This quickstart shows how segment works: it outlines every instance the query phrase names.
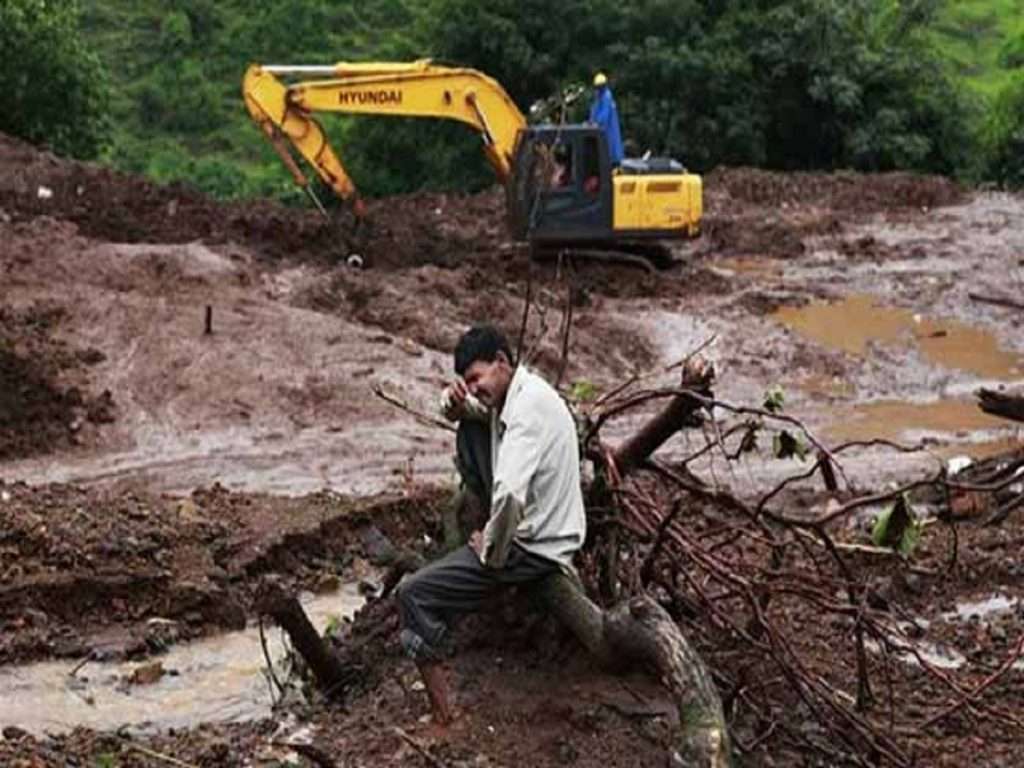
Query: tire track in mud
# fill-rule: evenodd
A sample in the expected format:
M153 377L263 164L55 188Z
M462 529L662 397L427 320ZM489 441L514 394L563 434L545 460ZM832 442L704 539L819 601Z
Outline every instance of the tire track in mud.
M220 444L197 447L163 441L161 448L80 459L51 458L10 463L3 467L4 475L32 484L69 483L82 486L123 484L140 485L157 492L186 495L194 489L217 484L241 492L260 492L296 496L324 489L346 494L372 495L408 482L446 483L455 477L447 439L433 440L405 425L379 427L365 426L348 431L309 429L285 439L248 434L226 434Z

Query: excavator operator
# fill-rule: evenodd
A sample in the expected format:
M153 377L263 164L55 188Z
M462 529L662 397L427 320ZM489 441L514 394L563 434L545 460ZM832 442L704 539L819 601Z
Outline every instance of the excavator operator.
M611 162L613 167L617 167L621 164L624 154L619 118L616 104L605 74L599 71L595 76L593 81L594 89L594 99L590 107L589 122L594 123L601 127L606 134Z

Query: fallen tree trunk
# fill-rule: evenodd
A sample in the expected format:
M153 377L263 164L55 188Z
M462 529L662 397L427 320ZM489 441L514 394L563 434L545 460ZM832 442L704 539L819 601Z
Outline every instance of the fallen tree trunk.
M588 598L577 580L563 573L543 579L533 592L556 618L567 627L585 648L607 668L615 670L639 666L655 674L672 695L679 714L680 731L675 748L683 765L699 768L725 768L731 764L731 747L720 698L705 664L664 609L646 595L638 595L605 612Z
M683 765L699 768L724 768L730 765L732 752L721 700L703 661L665 610L646 594L637 595L604 612L589 599L578 581L563 573L544 579L535 592L553 615L570 629L583 646L605 666L611 668L638 666L653 672L673 696L679 714L680 730L675 749ZM699 426L702 401L685 391L676 396L658 413L613 451L600 450L599 455L611 457L613 466L603 468L620 479L639 467L673 435L685 426ZM705 398L712 398L713 368L699 358L688 361L682 370L680 386Z
M987 413L1015 421L1024 422L1024 395L1010 395L992 390L982 388L977 393L979 407Z
M999 296L988 296L971 292L968 294L969 298L975 301L981 302L1018 310L1024 310L1024 303L1013 299Z
M700 422L699 411L702 405L701 401L689 394L684 393L675 396L664 409L646 423L633 435L616 448L612 454L617 472L623 477L639 466L673 435L685 426L698 426ZM702 397L711 397L710 387L714 377L713 368L699 360L692 360L685 365L682 372L680 387L698 392Z

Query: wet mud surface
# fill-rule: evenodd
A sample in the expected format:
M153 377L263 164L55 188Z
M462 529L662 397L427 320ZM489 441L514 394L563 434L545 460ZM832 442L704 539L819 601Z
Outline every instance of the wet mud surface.
M324 492L299 498L233 494L219 486L198 490L186 497L90 490L72 486L32 486L5 483L0 491L0 518L3 522L0 544L0 612L10 620L0 641L0 663L48 658L120 659L146 656L173 642L243 627L252 611L254 583L270 572L284 579L289 589L316 592L343 579L359 580L370 575L359 535L370 526L400 541L420 535L441 495L426 493L406 505L399 496L355 500Z
M373 578L362 537L371 526L402 544L437 540L438 514L453 481L451 433L424 424L373 394L378 389L427 414L449 376L451 348L466 324L490 319L517 338L528 294L525 353L550 378L607 391L634 374L649 374L652 387L673 381L663 369L701 346L716 364L720 400L757 406L773 385L784 389L787 409L828 444L880 437L925 448L908 454L870 445L843 457L845 474L859 488L881 488L941 469L952 456L978 457L1020 450L1020 428L976 411L973 396L979 385L1020 391L1024 370L1024 313L971 299L969 295L1019 296L1024 279L1024 198L968 191L937 178L717 171L705 178L707 221L702 238L676 247L677 265L654 274L630 265L554 259L536 263L504 237L502 195L418 195L372 203L362 270L346 266L347 239L314 214L261 201L220 205L184 188L167 188L50 156L0 137L0 662L7 671L42 660L152 660L168 646L250 626L256 583L272 573L296 591L318 592ZM195 765L315 764L290 742L315 745L341 765L661 765L671 724L662 695L649 681L598 676L571 646L549 647L496 614L493 633L477 632L456 659L457 692L469 715L449 738L435 742L425 730L426 698L391 635L380 639L381 677L345 710L317 704L295 717L268 711L262 719L137 735L84 729L48 737L9 726L0 742L0 764L159 766L153 751ZM944 525L930 525L910 571L888 558L866 555L857 564L882 600L897 603L922 625L921 650L947 660L960 686L979 685L1011 651L1024 629L1019 551L1024 535L1018 514L999 527L962 526L954 570ZM910 738L921 765L960 765L981 752L989 765L1014 765L1020 735L984 718L956 716ZM715 476L740 496L755 495L800 468L758 454ZM847 627L820 625L780 605L805 654L825 674ZM908 669L893 684L902 705L926 713L941 683ZM712 667L735 664L727 639L686 626ZM1002 677L993 699L1003 711L1021 711L1024 670ZM813 765L767 741L750 759L756 765ZM694 449L694 439L680 434L661 450L669 462ZM798 485L793 503L812 507L825 501ZM627 419L607 430L612 441L632 431ZM757 723L742 723L748 743L764 732ZM856 526L836 533L863 542L867 533ZM568 344L561 332L572 305Z
M420 750L451 765L660 765L671 742L672 704L650 678L598 674L572 640L503 605L460 627L452 671L463 719L441 739L425 720L429 708L414 668L397 645L394 619L365 625L380 633L369 650L374 669L344 707L322 703L272 710L264 692L242 706L211 712L202 727L187 727L187 709L176 690L191 683L197 691L218 683L226 662L211 650L187 666L163 651L187 640L253 627L251 595L257 582L271 573L297 592L321 593L317 600L341 613L346 600L336 592L339 583L364 584L368 615L393 616L390 598L377 600L378 576L368 564L373 555L367 530L418 546L439 536L438 510L447 494L411 487L407 496L355 502L317 495L289 500L216 490L195 493L187 499L119 498L62 486L31 489L19 484L3 486L4 538L3 671L13 692L21 690L21 706L30 706L43 681L46 701L63 688L63 706L6 723L0 754L11 765L90 764L107 756L129 766L159 765L152 751L197 765L270 765L301 758L301 745L312 745L345 766L428 764ZM941 669L951 682L969 689L981 684L1012 656L1024 629L1019 551L1024 525L1015 517L1003 527L960 526L956 566L950 567L951 540L939 524L929 525L910 569L891 556L851 553L848 562L865 579L872 606L917 629L904 655L893 660L892 689L874 691L899 701L898 718L937 714L949 684L918 668L918 654ZM904 734L923 765L954 765L967 754L984 754L988 765L1013 765L1020 737L1002 723L963 714L916 734ZM844 624L816 624L802 605L773 604L772 617L795 637L794 651L807 660L812 671L835 682L835 655L853 653ZM685 618L682 624L712 668L734 669L747 663L741 647L721 632ZM90 722L113 688L137 708L124 716L125 728L68 730L68 721ZM1011 716L1024 704L1024 660L1000 679L985 701ZM804 765L814 761L797 751L768 748L747 756L757 764ZM44 668L14 661L64 658L76 662L61 680ZM795 695L774 715L791 726L808 721ZM736 731L750 742L762 725L742 717ZM832 532L843 540L864 541L861 524ZM148 662L158 662L163 683L143 678ZM33 509L55 510L45 527ZM256 646L244 666L261 665ZM119 680L107 668L121 659ZM102 509L89 527L82 521Z

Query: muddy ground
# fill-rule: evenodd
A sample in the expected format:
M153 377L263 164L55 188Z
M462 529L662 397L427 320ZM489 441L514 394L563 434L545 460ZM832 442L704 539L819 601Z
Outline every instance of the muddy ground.
M254 586L271 573L295 590L323 593L343 582L378 588L369 541L379 534L426 549L438 536L438 512L452 485L451 433L422 423L374 394L375 388L429 413L449 374L451 346L467 324L486 318L519 335L527 293L533 301L524 345L532 362L566 388L583 381L603 393L635 373L654 386L672 382L665 368L702 345L716 363L719 399L758 407L769 387L782 386L787 409L829 445L877 437L925 448L908 454L872 444L844 456L845 477L855 489L879 489L941 469L953 457L981 458L1020 449L1020 428L980 413L972 401L977 386L1019 388L1024 368L1024 313L969 297L1020 296L1024 273L1024 198L908 175L774 174L746 169L720 170L705 178L707 217L702 238L676 247L677 266L654 274L634 266L563 259L536 263L503 236L502 195L418 195L371 203L371 228L359 245L365 268L347 267L345 239L314 214L260 202L217 204L185 188L162 188L97 167L71 163L0 136L0 671L31 676L30 663L64 658L88 665L119 658L142 664L170 646L252 625ZM456 657L457 690L469 717L447 740L433 743L424 732L425 697L390 636L379 639L389 674L341 708L320 705L233 724L217 722L172 731L71 730L74 714L43 730L12 722L0 742L0 763L16 765L161 765L155 752L195 765L315 764L286 743L300 731L340 765L663 765L670 722L663 696L649 680L598 675L571 647L540 645L500 615ZM958 571L947 570L948 540L937 525L928 528L911 571L871 556L856 564L873 584L931 627L927 640L964 664L950 672L975 685L997 669L1023 633L1019 556L1024 525L1014 515L1002 526L961 525ZM923 765L1013 765L1024 733L965 715L904 737ZM693 467L743 497L754 497L800 467L762 453L735 466L714 457ZM795 612L788 619L811 666L827 670L844 631ZM749 765L826 765L769 735L745 759ZM901 706L925 714L939 695L934 679L908 673L895 686ZM686 627L714 668L735 663L725 640L695 623ZM1009 713L1024 704L1024 671L1013 671L988 695ZM659 454L676 461L701 444L700 436L680 435ZM813 510L826 502L815 486L795 485L792 504ZM956 607L995 597L997 608L960 621ZM614 442L636 426L638 415L610 424L605 437ZM740 716L737 731L752 744L766 725ZM853 543L867 541L862 524L836 532ZM561 336L568 301L573 309L566 361Z

